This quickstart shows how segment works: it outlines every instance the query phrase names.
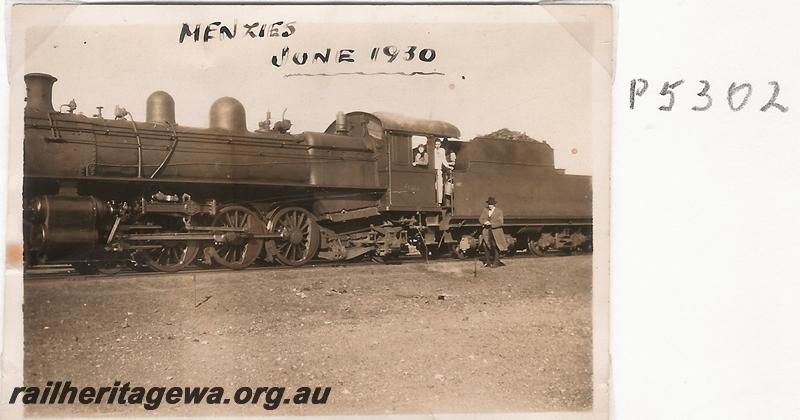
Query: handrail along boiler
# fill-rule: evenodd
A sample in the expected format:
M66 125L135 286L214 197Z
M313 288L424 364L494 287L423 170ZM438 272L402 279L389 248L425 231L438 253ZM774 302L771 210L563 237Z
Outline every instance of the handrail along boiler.
M591 177L564 174L553 166L553 149L545 143L479 137L467 142L459 141L460 130L447 122L409 118L390 113L341 112L324 132L289 133L290 121L269 122L269 115L256 131L247 131L244 106L232 97L219 98L209 109L209 128L182 127L175 121L175 100L162 90L149 95L145 121L136 121L124 108L118 108L113 119L97 114L92 118L76 113L74 101L56 110L51 103L54 77L36 72L25 76L27 88L24 143L25 259L27 267L48 263L69 263L81 271L113 272L128 263L158 271L173 272L195 263L242 269L260 260L293 266L303 265L316 258L332 260L385 259L418 252L430 257L445 252L464 257L478 247L478 216L488 195L497 197L506 213L505 231L514 249L540 254L553 249L571 250L591 248ZM434 168L412 166L412 140L417 135L432 151L435 138L444 138L457 153L452 200L445 209L436 202Z

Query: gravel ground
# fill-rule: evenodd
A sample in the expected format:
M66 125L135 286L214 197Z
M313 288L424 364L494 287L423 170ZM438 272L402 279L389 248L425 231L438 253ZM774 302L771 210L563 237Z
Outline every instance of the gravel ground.
M285 386L292 391L301 385L333 387L327 405L283 405L271 412L260 405L161 405L158 410L146 411L139 405L28 406L28 414L55 415L74 410L84 415L147 414L167 415L362 414L590 410L592 403L591 256L505 259L507 266L496 270L476 267L472 261L457 261L234 272L30 281L25 284L25 384L43 386L47 380L70 380L77 385L111 386L116 379L134 386L222 386L230 396L238 386Z

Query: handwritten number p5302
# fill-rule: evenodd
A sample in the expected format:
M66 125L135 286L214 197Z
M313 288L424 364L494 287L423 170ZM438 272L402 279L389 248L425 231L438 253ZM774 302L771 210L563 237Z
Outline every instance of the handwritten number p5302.
M754 88L752 84L747 82L732 82L728 88L726 98L730 111L737 112L743 110L747 105L754 91L761 87ZM659 106L659 110L668 112L673 110L677 100L678 92L677 88L686 81L682 79L675 82L668 81L664 82L659 94L667 100L667 104ZM629 97L629 109L634 109L639 101L645 96L649 86L648 79L637 78L630 80ZM702 87L696 95L701 99L690 108L693 111L706 111L710 109L714 102L710 94L711 84L708 80L699 80ZM776 81L770 81L769 84L772 88L772 94L768 102L760 108L760 112L767 112L776 108L780 113L788 113L789 107L777 102L780 91L780 84Z

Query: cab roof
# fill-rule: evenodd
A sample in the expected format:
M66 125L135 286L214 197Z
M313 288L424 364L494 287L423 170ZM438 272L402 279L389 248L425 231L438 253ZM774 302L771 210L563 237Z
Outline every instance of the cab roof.
M454 125L444 121L424 119L405 116L400 114L384 112L374 112L373 114L380 122L384 130L402 132L416 134L459 139L461 134L459 129Z

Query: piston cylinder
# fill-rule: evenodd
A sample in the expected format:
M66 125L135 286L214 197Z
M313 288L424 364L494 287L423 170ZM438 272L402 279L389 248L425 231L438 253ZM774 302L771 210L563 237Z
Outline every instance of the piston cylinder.
M79 258L88 251L92 250L98 245L100 238L100 227L109 223L112 217L110 206L94 197L72 196L49 196L36 197L31 203L29 211L30 234L29 241L31 249L50 260Z

